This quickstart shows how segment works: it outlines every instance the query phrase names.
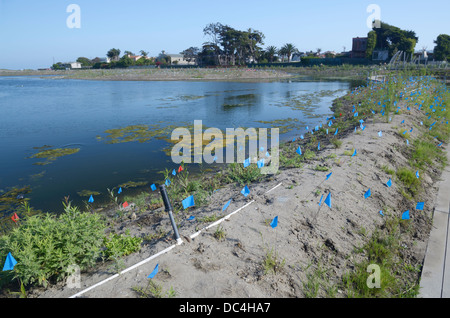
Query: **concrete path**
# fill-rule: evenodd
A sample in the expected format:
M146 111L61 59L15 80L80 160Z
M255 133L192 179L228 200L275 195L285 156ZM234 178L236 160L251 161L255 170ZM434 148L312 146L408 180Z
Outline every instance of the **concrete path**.
M430 235L426 252L420 285L419 298L450 298L450 241L449 236L450 228L449 224L450 206L450 166L443 171L439 187L439 191L435 203L433 219L433 226ZM447 151L448 162L450 163L450 146Z

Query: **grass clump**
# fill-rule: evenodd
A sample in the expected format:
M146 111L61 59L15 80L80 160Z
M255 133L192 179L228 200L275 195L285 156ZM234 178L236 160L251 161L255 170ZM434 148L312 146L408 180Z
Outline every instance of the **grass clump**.
M236 182L240 185L243 185L260 180L262 177L260 170L256 165L252 164L249 166L244 168L243 164L235 163L230 163L225 178L229 182Z
M402 167L397 170L396 175L398 179L402 182L406 189L413 197L416 195L420 188L420 181L419 179L413 171L405 167Z
M282 269L284 267L285 263L285 259L281 260L279 259L278 254L271 249L267 251L265 256L263 260L263 263L264 275L269 273L271 272L276 273Z

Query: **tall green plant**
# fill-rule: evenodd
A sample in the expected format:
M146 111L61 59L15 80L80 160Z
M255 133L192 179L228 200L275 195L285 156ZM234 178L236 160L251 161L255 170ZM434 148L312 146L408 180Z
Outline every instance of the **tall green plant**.
M1 272L0 277L3 282L7 279L18 279L26 285L31 284L37 284L46 286L50 279L61 280L70 273L65 272L70 265L77 265L82 270L94 265L100 255L103 241L105 226L98 215L80 211L68 203L65 207L65 212L58 216L47 214L33 216L23 221L21 225L7 234L0 237L0 249L1 261L5 261L5 257L10 251L17 262L12 272Z

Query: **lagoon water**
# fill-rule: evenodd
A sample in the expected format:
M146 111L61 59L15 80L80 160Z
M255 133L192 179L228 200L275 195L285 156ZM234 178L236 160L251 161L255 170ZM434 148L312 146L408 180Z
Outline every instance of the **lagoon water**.
M343 95L351 88L352 84L344 81L314 81L286 80L270 82L251 82L125 81L98 81L62 79L53 77L0 77L0 196L15 187L29 187L31 191L25 195L30 201L30 205L45 212L61 211L64 196L70 195L70 199L79 204L88 198L79 195L80 190L99 191L98 200L104 200L107 195L107 188L111 189L129 181L144 181L150 184L160 182L163 178L161 170L177 168L164 151L170 144L160 137L170 138L171 130L175 126L193 125L194 120L202 120L204 128L215 127L225 132L225 128L272 127L280 126L280 139L287 140L305 131L305 127L325 123L327 117L331 115L330 107L333 99ZM147 125L158 133L150 139L140 142L135 140L117 143L108 138L108 130L128 127L133 125ZM61 157L44 165L36 164L43 161L29 156L41 151L37 148L45 146L56 148L80 148L77 153Z

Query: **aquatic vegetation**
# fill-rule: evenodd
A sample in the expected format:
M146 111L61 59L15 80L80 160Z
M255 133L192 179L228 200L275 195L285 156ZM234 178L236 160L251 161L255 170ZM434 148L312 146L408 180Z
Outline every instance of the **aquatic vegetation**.
M144 186L148 184L148 181L129 181L125 183L119 185L119 187L126 188L134 188Z
M97 136L97 140L105 142L108 144L112 144L130 142L138 142L142 143L147 142L153 139L162 139L167 140L170 136L171 132L176 128L185 124L181 123L177 125L169 125L162 127L162 122L158 122L160 123L149 125L132 125L124 127L118 128L109 129L105 131L106 137Z
M59 148L49 149L53 146L44 145L46 146L38 147L34 147L33 149L41 150L27 158L46 159L46 161L33 163L35 164L33 165L46 165L51 163L57 159L58 158L69 155L74 154L80 151L80 148Z
M13 188L4 193L0 196L0 212L2 212L9 211L15 209L19 204L20 206L20 202L28 199L21 199L21 197L25 195L30 192L31 192L31 190L29 186L21 188Z
M299 121L297 118L289 118L285 119L280 119L269 121L257 121L257 122L271 125L272 128L278 128L280 134L284 134L295 129L299 129L304 126L304 123Z
M92 196L96 196L101 195L101 192L88 190L83 190L76 193L78 194L78 195L82 197L90 197L92 194Z

